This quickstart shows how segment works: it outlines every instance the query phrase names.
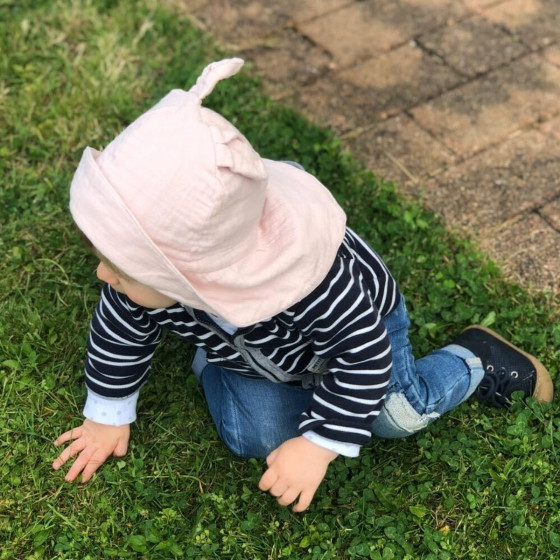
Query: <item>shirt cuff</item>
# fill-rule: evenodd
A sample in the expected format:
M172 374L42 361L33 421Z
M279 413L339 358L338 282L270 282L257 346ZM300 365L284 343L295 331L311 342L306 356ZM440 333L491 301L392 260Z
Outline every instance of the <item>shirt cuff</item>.
M136 420L136 406L140 392L138 391L128 397L122 398L111 398L103 397L93 392L88 389L87 399L84 407L83 414L86 418L98 423L113 426L120 426L132 423Z
M329 439L319 435L313 431L308 431L301 434L308 440L322 447L347 457L358 457L361 446L357 444L341 442Z

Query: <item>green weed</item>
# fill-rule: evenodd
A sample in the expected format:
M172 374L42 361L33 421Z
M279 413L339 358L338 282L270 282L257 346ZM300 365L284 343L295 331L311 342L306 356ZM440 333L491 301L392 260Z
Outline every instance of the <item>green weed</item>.
M92 559L106 558L357 559L554 559L560 554L558 452L560 445L558 405L516 404L507 415L469 401L419 435L403 441L374 441L358 459L337 459L306 515L295 515L256 489L263 463L235 459L219 441L194 378L186 374L191 351L169 337L158 351L150 384L145 388L128 456L108 462L87 486L68 484L49 467L57 453L51 442L63 430L79 423L84 392L81 372L88 322L99 288L94 276L95 261L82 246L67 211L69 182L85 145L102 148L127 124L171 88L189 86L206 63L221 56L209 41L175 13L149 0L0 1L0 166L2 181L0 192L0 412L0 559ZM329 186L348 214L349 223L383 254L405 291L413 320L413 339L419 355L441 345L470 322L484 322L543 358L557 378L560 331L547 296L530 294L502 280L499 270L466 241L450 236L433 216L397 197L394 187L363 169L329 132L316 127L262 95L257 81L247 71L220 86L208 102L242 129L264 157L297 160Z

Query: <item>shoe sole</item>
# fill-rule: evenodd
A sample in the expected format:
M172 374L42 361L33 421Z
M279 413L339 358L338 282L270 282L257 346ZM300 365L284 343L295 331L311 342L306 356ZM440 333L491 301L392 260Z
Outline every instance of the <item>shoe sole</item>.
M465 329L465 331L475 328L483 331L501 341L527 358L533 365L536 371L536 382L534 391L532 396L540 402L550 402L553 400L554 392L554 386L550 374L543 364L535 357L525 352L508 341L492 330L481 325L471 325Z

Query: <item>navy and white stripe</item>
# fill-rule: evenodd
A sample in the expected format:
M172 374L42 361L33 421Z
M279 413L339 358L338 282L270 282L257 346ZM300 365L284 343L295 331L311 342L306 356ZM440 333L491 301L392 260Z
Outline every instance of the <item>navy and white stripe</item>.
M370 425L382 407L392 365L390 345L382 318L392 311L400 301L400 295L395 281L379 256L351 230L347 229L333 266L323 281L312 293L285 311L252 326L241 328L231 334L222 328L206 313L177 304L165 309L147 309L134 304L125 296L105 285L92 321L85 368L87 388L102 397L123 398L139 390L149 374L151 359L164 330L168 330L206 350L208 361L250 377L264 377L281 382L298 382L320 362L325 372L319 385L315 387L312 407L301 415L300 434L310 430L327 439L352 444L364 445L371 437Z

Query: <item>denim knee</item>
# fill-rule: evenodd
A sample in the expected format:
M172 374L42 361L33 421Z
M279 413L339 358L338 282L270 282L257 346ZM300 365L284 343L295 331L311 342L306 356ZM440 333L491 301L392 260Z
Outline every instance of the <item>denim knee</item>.
M250 430L240 432L238 428L235 424L222 422L221 426L216 426L219 434L220 438L232 453L239 457L246 458L265 458L275 449L288 439L284 433L274 433L274 430L268 429L264 430L257 426L253 426Z
M372 433L379 437L388 439L401 438L409 436L421 430L441 416L435 412L419 414L409 402L403 393L393 393L388 395L385 401L384 406L379 415L372 424Z
M312 391L273 382L263 379L247 378L230 371L208 363L204 352L199 350L192 365L192 369L203 388L209 410L220 438L235 455L246 458L263 458L285 441L296 436L301 413L307 408L312 397Z

